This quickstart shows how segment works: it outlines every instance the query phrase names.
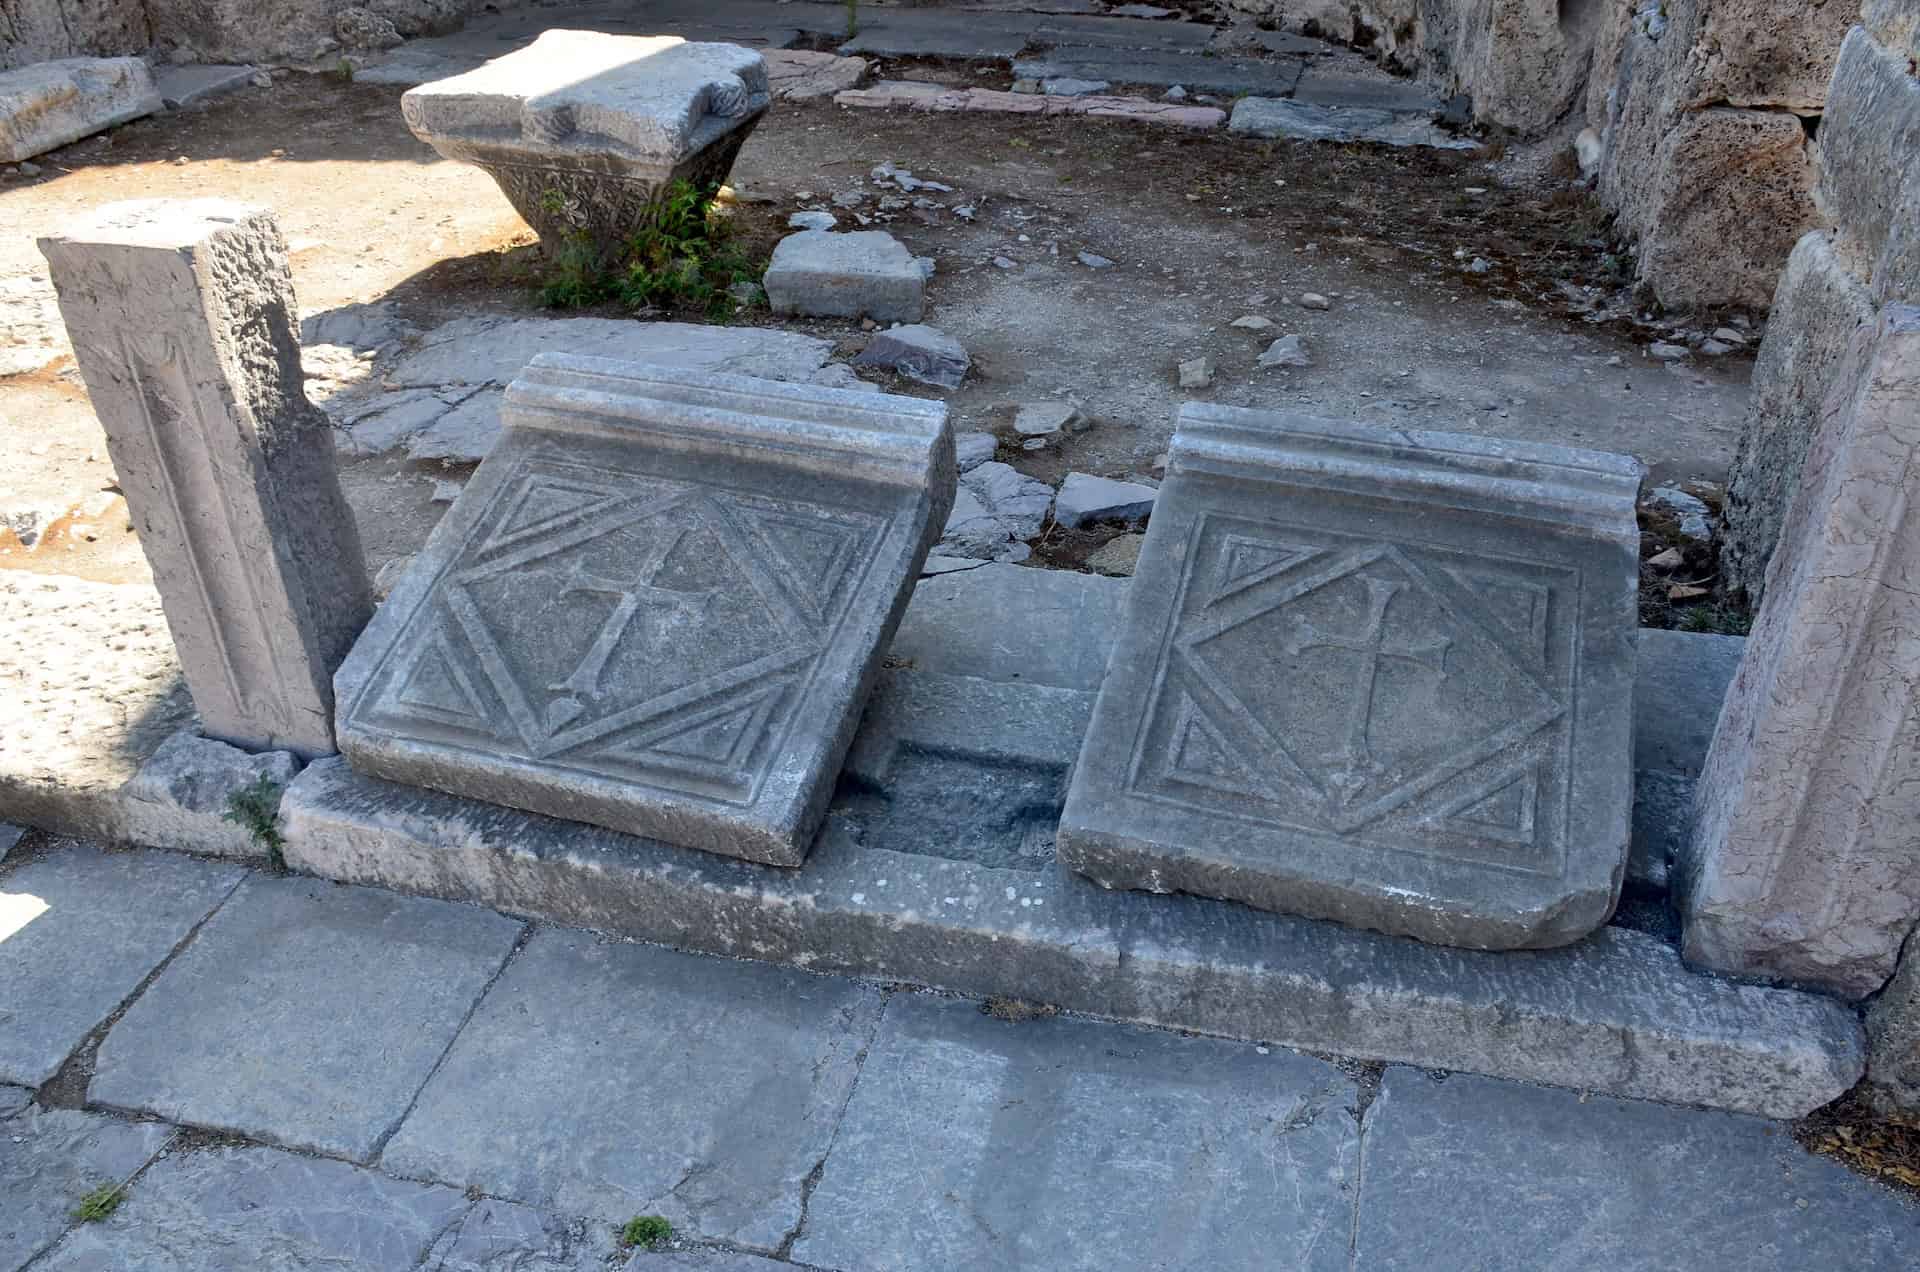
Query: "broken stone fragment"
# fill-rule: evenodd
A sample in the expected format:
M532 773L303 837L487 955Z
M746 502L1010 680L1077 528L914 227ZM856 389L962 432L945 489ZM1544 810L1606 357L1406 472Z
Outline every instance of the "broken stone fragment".
M832 233L817 229L786 236L776 247L763 282L773 313L850 318L870 317L878 321L915 322L922 316L927 271L893 235L877 230Z
M992 434L981 432L959 434L955 439L956 453L956 463L959 471L964 474L991 460L997 451L998 443Z
M979 464L961 476L940 545L941 551L950 555L983 560L1005 560L1023 558L1024 541L1038 534L1052 508L1055 495L1051 486L1022 474L1005 463L990 461Z
M895 327L876 333L866 348L853 361L855 366L886 369L922 383L949 389L959 388L970 366L969 356L957 340L939 329L918 324Z
M1023 436L1033 438L1057 434L1065 430L1079 431L1082 426L1082 416L1077 405L1070 401L1025 403L1017 409L1014 421L1014 430Z
M1181 362L1178 367L1178 379L1181 388L1203 388L1209 386L1214 379L1215 365L1211 358L1203 357Z
M1077 528L1092 522L1114 521L1136 524L1150 516L1159 492L1153 487L1100 477L1082 472L1069 472L1054 499L1054 519L1060 526Z
M677 180L710 189L724 184L743 141L771 102L765 64L759 52L730 44L689 43L676 37L616 36L587 31L549 30L529 45L472 71L410 89L402 98L402 114L413 133L449 159L475 164L491 174L519 213L545 240L562 241L581 236L605 248L623 242L639 229L648 210Z
M1291 334L1275 340L1256 362L1261 368L1301 368L1313 366L1313 360L1306 350L1301 335Z

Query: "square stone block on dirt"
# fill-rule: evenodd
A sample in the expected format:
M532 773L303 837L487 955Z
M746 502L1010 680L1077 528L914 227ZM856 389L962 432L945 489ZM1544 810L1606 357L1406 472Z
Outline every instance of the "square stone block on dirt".
M837 232L810 230L786 236L777 244L762 283L774 313L851 318L868 317L881 322L918 323L923 315L925 271L905 246L885 231Z
M0 1268L11 1270L24 1267L72 1224L71 1212L81 1198L100 1185L119 1184L133 1176L173 1135L172 1127L152 1122L132 1123L71 1109L47 1109L34 1105L31 1092L19 1087L0 1087Z
M1104 885L1207 895L1445 944L1485 949L1550 947L1579 939L1609 918L1622 882L1631 817L1638 463L1626 456L1192 404L1182 408L1169 467L1130 593L1128 614L1069 792L1059 840L1061 860Z
M638 1214L661 1213L685 1234L773 1252L801 1220L805 1181L824 1156L879 1014L880 993L863 983L622 943L576 931L545 928L537 932L476 1014L382 1158L389 1172L477 1189L490 1195L616 1224Z
M336 1156L365 1161L391 1132L521 934L522 924L486 910L294 877L254 876L113 1027L101 1046L89 1095L93 1102Z
M237 866L204 862L158 852L108 852L75 844L22 864L0 878L0 1080L37 1088L57 1073L62 1063L238 884L245 872Z
M76 1225L35 1272L102 1272L137 1269L145 1272L304 1272L308 1269L390 1270L420 1268L431 1245L474 1204L454 1189L394 1179L343 1163L258 1147L177 1150L161 1158L135 1182L121 1206L103 1222Z
M893 998L810 1205L795 1259L848 1272L935 1272L966 1267L1043 1272L1105 1272L1117 1268L1346 1270L1358 1155L1355 1085L1331 1065L1289 1052L1065 1018L1011 1022L990 1018L973 1002L904 994Z
M1419 1070L1393 1067L1367 1114L1353 1267L1371 1272L1524 1272L1563 1267L1606 1268L1616 1272L1670 1272L1674 1269L1738 1269L1742 1272L1862 1272L1911 1267L1920 1244L1920 1205L1832 1161L1810 1155L1796 1145L1787 1128L1758 1118L1615 1099L1454 1073L1441 1081Z
M402 98L402 113L411 131L448 159L477 165L492 176L518 212L545 239L561 242L578 234L609 248L638 229L647 210L675 180L715 188L725 181L746 138L771 102L765 62L755 50L723 43L690 43L673 36L625 36L573 30L547 30L529 45L466 73L410 89Z
M360 772L774 865L803 861L878 664L952 499L954 455L944 407L920 400L549 354L536 360L506 394L507 435L471 480L337 676L342 751Z

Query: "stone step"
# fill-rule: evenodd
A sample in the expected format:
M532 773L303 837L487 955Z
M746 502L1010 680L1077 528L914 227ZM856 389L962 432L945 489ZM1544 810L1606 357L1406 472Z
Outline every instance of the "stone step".
M1614 925L1559 951L1502 954L1462 951L1189 897L1105 891L1054 865L1051 836L1125 595L1125 583L989 564L922 582L864 720L818 842L801 870L776 870L358 776L336 758L311 765L291 786L282 805L289 863L324 877L464 901L693 950L1047 1003L1102 1016L1373 1059L1450 1068L1619 1095L1789 1118L1831 1100L1851 1085L1862 1068L1861 1028L1853 1011L1824 997L1728 982L1687 970L1666 933ZM1644 686L1637 754L1677 781L1690 780L1729 665L1727 640L1658 632L1641 647Z

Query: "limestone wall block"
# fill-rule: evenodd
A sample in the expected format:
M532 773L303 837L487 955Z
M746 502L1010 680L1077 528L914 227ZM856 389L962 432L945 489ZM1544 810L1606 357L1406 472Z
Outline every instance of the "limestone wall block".
M7 0L0 4L0 71L47 60L81 56L117 56L138 53L150 44L144 0Z
M1814 426L1854 333L1873 320L1873 302L1863 274L1844 258L1831 232L1816 231L1806 234L1793 249L1774 295L1771 318L1753 370L1751 399L1726 501L1727 524L1721 559L1723 585L1758 602L1764 590L1764 577L1794 492L1798 487Z
M1686 53L1671 95L1680 110L1719 106L1778 108L1802 114L1820 114L1842 41L1861 13L1858 0L1666 0L1671 27L1685 39Z

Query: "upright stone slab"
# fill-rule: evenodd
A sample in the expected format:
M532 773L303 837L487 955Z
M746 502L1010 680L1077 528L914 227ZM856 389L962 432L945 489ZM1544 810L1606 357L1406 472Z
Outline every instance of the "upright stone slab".
M1128 613L1068 794L1057 847L1062 861L1104 885L1196 893L1471 949L1536 948L1570 943L1608 919L1618 894L1630 837L1638 464L1623 456L1449 434L1398 431L1296 415L1190 404L1182 408L1169 466L1131 590Z
M911 399L549 353L536 359L506 393L507 436L482 465L338 674L342 748L354 768L381 777L775 865L804 860L874 673L954 496L953 448L942 405Z
M1768 570L1764 601L1725 705L1699 785L1699 825L1681 896L1687 958L1717 971L1777 977L1860 998L1884 985L1920 912L1920 702L1916 695L1916 632L1920 632L1920 518L1912 504L1920 482L1920 306L1888 305L1875 324L1856 332L1816 429L1801 483Z
M447 158L477 165L491 174L518 212L545 239L558 242L579 235L608 248L634 232L652 203L677 179L714 187L725 181L743 143L771 102L765 63L759 52L731 44L687 42L675 36L618 36L589 31L548 30L531 44L469 72L410 89L402 98L402 114L413 133Z
M329 421L304 395L291 277L279 229L265 208L213 199L114 203L40 241L76 355L149 561L205 734L255 750L281 749L310 757L333 752L331 677L373 608L357 528L338 483Z

